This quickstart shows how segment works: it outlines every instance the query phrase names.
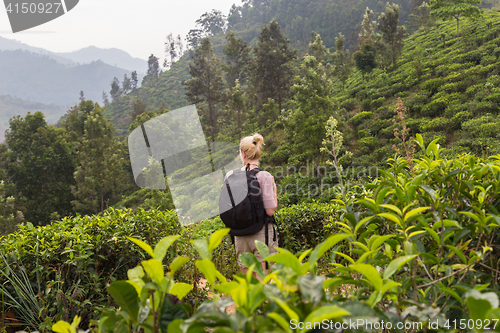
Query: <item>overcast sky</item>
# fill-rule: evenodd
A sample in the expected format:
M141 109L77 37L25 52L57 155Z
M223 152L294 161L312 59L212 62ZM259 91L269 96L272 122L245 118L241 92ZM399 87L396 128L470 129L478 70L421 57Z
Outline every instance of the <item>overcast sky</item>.
M240 5L242 0L182 0L178 1L158 0L80 0L76 7L66 14L49 22L22 32L13 34L10 25L4 6L0 4L0 36L17 40L32 46L41 47L54 52L70 52L92 45L102 48L118 48L127 52L131 55L146 60L151 53L160 58L160 65L165 57L164 48L164 43L166 35L171 32L175 35L179 34L184 38L191 28L195 28L195 22L203 13L216 9L221 10L223 14L227 15L232 4Z

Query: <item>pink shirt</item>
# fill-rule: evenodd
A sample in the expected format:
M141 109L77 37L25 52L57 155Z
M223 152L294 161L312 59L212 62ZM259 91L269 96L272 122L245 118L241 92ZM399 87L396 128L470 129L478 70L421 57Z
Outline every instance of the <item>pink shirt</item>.
M277 207L274 197L274 178L269 172L265 171L259 171L256 175L259 185L261 189L263 203L264 209L273 208ZM230 171L226 174L225 178L227 178L234 171Z

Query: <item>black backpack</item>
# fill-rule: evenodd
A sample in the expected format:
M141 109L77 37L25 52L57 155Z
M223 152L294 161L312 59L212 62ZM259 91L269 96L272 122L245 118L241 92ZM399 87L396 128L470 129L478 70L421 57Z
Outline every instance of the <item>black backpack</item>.
M254 234L260 231L268 220L263 204L261 191L256 174L262 170L257 168L249 170L247 165L247 171L242 171L239 169L234 170L225 180L219 196L219 208L220 216L226 227L231 228L230 235L235 236L242 236Z

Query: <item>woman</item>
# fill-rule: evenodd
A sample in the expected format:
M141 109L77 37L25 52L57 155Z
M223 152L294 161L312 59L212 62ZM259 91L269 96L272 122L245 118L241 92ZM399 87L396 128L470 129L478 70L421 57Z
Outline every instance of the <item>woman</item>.
M249 170L259 167L259 159L262 153L263 137L259 133L243 138L240 142L240 148L238 152L241 160L244 165L241 169L243 172L248 166ZM271 217L274 214L277 207L277 194L276 185L274 181L274 177L267 171L259 171L256 175L261 191L263 204L266 214ZM267 274L267 269L262 257L256 247L255 239L265 243L265 226L260 231L254 234L245 236L235 236L235 245L237 258L239 258L240 254L248 252L254 254L261 263L265 273ZM268 228L268 245L271 255L279 252L275 248L278 244L276 229L273 223L269 223ZM246 274L248 269L238 260L242 274ZM232 172L231 170L225 177L229 176Z

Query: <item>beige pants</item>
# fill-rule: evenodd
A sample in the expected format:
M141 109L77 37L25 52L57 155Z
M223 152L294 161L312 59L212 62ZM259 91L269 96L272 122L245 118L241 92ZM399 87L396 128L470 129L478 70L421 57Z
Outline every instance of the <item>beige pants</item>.
M238 259L238 263L241 268L246 268L239 260L240 254L248 252L254 254L257 259L262 263L263 259L256 247L255 243L256 239L264 243L265 243L265 225L260 231L255 234L244 236L235 236L235 244L236 254ZM276 227L271 223L269 223L268 228L268 244L270 255L276 254L279 252L274 248L278 246L277 232L276 235L276 241L273 240L274 231Z

